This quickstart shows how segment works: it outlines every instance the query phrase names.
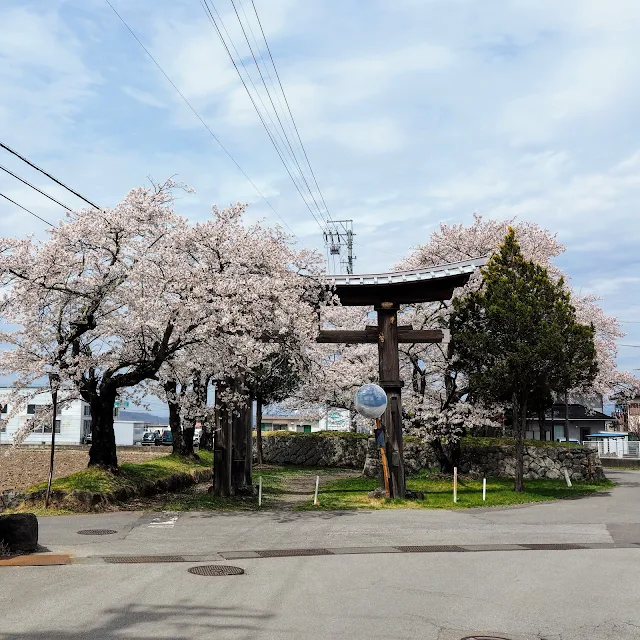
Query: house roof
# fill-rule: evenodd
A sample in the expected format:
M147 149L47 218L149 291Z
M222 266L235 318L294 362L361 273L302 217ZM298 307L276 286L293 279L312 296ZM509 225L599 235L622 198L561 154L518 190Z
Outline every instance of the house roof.
M329 276L329 283L335 287L335 291L343 306L359 306L370 305L382 302L392 302L396 304L426 302L451 299L454 289L466 284L473 272L487 263L488 258L480 257L463 261L408 270L373 274L344 274Z
M579 404L568 404L568 414L569 420L596 421L613 420L612 416L607 415L599 411L591 409ZM550 409L546 411L546 420L565 420L565 407L564 403L558 403L553 405L553 416ZM538 420L535 416L534 420Z

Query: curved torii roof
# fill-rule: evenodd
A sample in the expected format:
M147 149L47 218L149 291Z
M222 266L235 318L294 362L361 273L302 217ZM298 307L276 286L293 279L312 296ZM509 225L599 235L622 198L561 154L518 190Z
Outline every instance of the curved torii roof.
M489 262L486 256L453 263L425 267L417 269L376 274L342 274L329 276L328 281L333 286L343 306L359 306L378 305L383 303L404 304L448 300L453 296L454 289L465 285L474 271Z

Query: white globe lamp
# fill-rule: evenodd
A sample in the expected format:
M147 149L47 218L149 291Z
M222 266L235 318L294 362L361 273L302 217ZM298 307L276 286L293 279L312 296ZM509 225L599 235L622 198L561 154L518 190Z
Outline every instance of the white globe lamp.
M371 419L377 419L385 412L387 405L387 399L385 391L379 386L375 384L368 384L361 387L356 391L354 404L357 412L366 418Z

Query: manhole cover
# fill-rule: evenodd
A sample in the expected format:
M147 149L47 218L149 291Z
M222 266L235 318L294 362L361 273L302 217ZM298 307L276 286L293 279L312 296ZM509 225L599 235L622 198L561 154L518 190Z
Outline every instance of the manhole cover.
M199 566L188 568L188 572L196 575L205 576L216 576L239 575L244 574L244 570L238 567L226 565L203 565Z
M87 530L81 530L76 533L83 535L108 535L117 533L117 530L101 529L91 529Z
M113 556L111 557L104 557L104 561L108 563L160 563L181 562L185 562L184 558L180 556Z

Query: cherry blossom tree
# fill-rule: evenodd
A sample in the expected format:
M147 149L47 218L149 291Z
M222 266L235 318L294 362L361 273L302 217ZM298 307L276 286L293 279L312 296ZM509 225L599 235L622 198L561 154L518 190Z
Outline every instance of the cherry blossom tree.
M174 211L171 190L180 186L170 181L149 189L135 189L116 207L100 211L86 210L70 213L67 220L51 230L47 241L8 238L0 240L0 276L4 291L0 309L4 321L19 328L5 331L1 338L12 346L3 359L4 372L20 372L23 385L53 373L74 387L91 408L93 438L89 464L113 468L117 466L112 408L119 392L156 377L162 366L196 344L206 348L213 336L225 344L226 352L255 353L257 360L264 355L268 338L293 334L302 342L312 340L317 327L314 296L321 286L315 278L318 258L308 251L294 252L284 232L257 224L244 228L240 219L246 206L239 204L214 212L206 222L191 225Z
M407 432L428 438L438 453L443 467L451 466L459 438L468 430L480 430L484 427L496 426L496 419L505 408L467 402L467 380L452 371L446 336L443 344L403 344L399 345L401 378L405 381L402 397ZM553 279L568 278L553 262L565 249L554 234L534 223L513 220L495 221L475 215L471 224L442 225L432 233L427 242L414 248L409 255L394 267L399 270L425 267L486 256L494 252L503 240L510 226L514 228L524 256L546 268ZM308 402L325 400L336 405L349 407L354 390L366 382L377 380L377 353L374 345L318 345L316 361L317 374L299 393ZM603 313L596 296L581 296L573 292L572 297L578 322L594 326L598 365L598 375L590 390L610 397L623 387L633 387L638 381L627 372L618 371L615 363L617 352L616 339L623 335L617 320ZM400 311L398 323L413 325L413 329L444 329L447 337L451 301L404 306ZM326 328L362 329L370 318L371 309L338 308L329 310L335 317L327 319ZM477 289L483 280L477 271L465 287L456 292L456 296Z

